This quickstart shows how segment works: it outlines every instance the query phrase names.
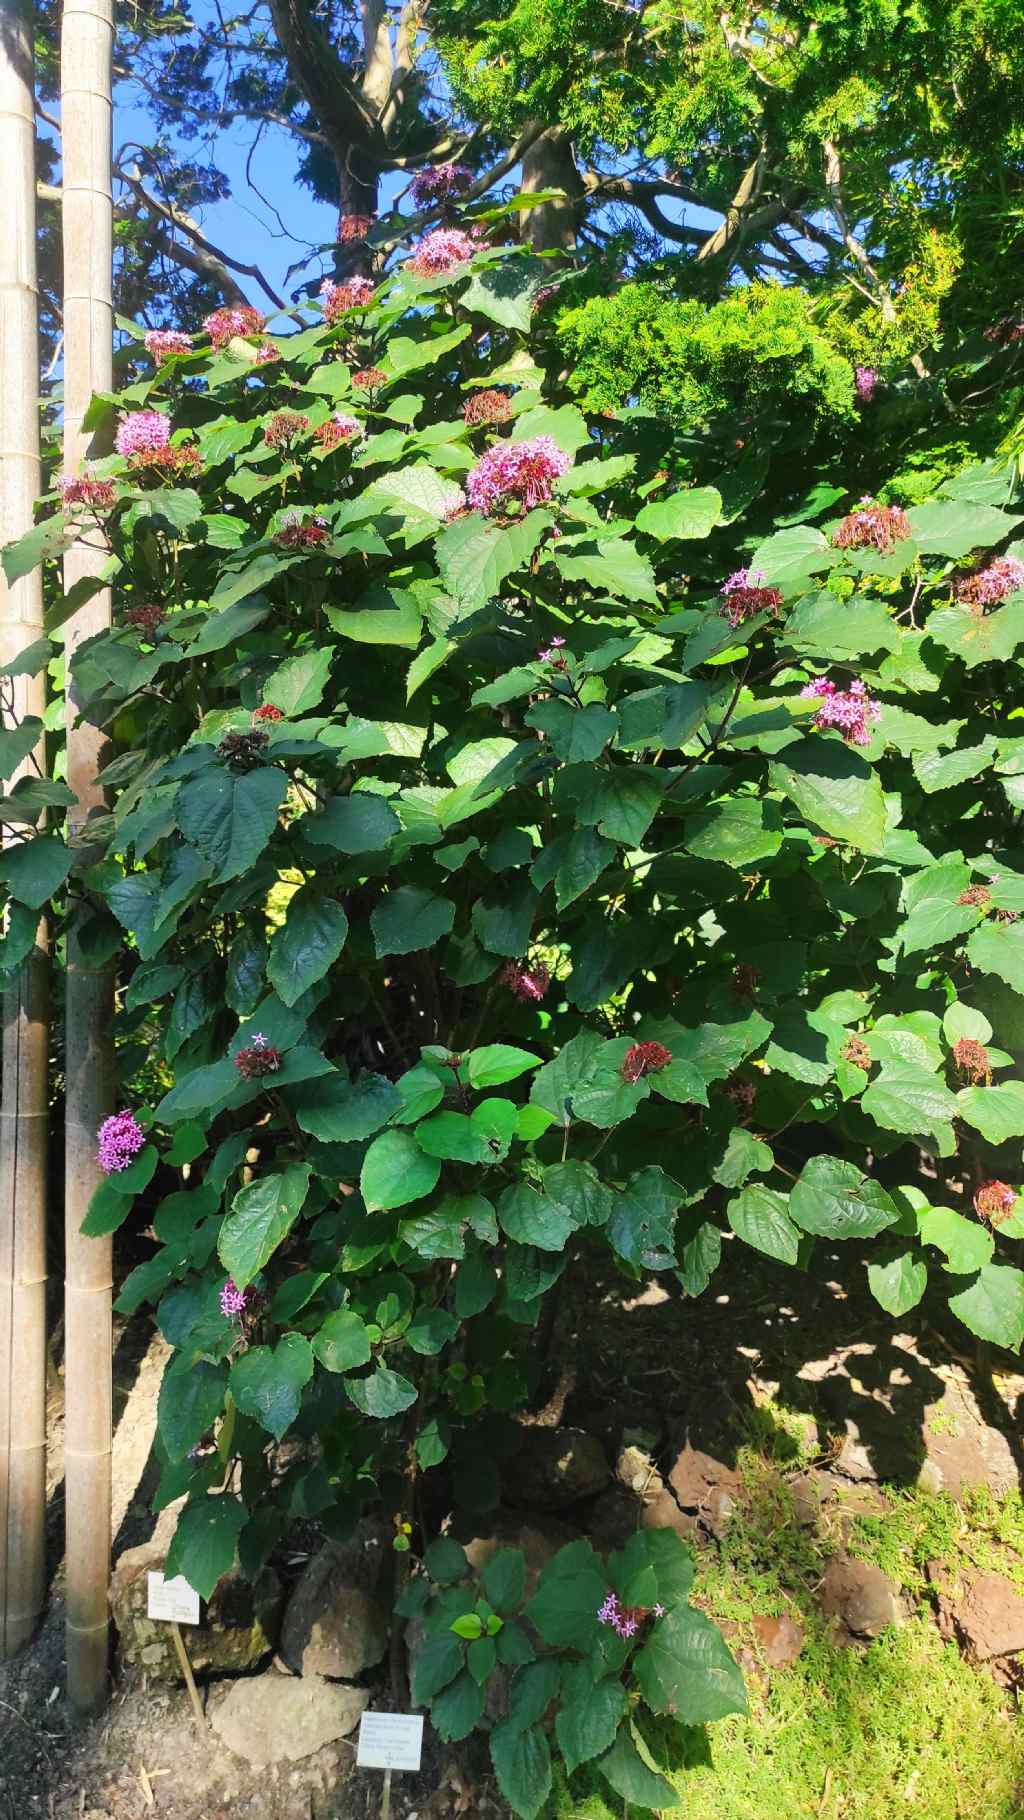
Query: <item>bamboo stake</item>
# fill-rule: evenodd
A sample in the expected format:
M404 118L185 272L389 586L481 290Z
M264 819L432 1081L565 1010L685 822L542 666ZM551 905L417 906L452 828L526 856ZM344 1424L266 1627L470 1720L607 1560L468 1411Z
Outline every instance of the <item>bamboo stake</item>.
M2 1092L0 1099L0 1660L14 1653L34 1632L44 1601L46 1323L45 1319L48 1006L47 925L41 919L33 948L18 981L3 993ZM31 528L34 500L40 490L36 255L33 15L30 0L0 0L0 164L5 186L5 216L0 253L0 545ZM38 568L9 587L0 573L0 664L8 663L42 634L42 583ZM7 725L42 711L46 684L42 675L7 680L4 703Z
M65 1204L66 1284L66 1531L68 1695L73 1706L83 1715L100 1709L107 1692L111 1479L112 1241L82 1239L80 1227L99 1175L96 1159L96 1130L112 1107L112 972L89 970L72 921L67 942ZM63 148L62 221L64 261L65 469L76 472L91 441L81 424L92 393L112 390L112 271L111 118L112 0L64 0L61 47L61 95ZM89 817L106 806L97 779L104 741L99 729L76 721L78 704L68 689L68 782L78 801L69 816L72 837L80 840ZM110 591L106 588L94 595L67 623L67 654L111 623ZM102 570L106 554L97 535L85 533L65 554L65 588Z

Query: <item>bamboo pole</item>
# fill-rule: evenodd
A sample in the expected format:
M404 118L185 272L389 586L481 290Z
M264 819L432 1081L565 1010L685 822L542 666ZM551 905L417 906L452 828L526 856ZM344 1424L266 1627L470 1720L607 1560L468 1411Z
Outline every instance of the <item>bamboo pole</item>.
M88 969L72 921L68 936L66 993L65 1306L67 1664L69 1700L83 1716L102 1707L107 1692L111 1483L112 1241L81 1238L80 1227L97 1180L96 1133L112 1102L113 973ZM91 442L81 423L93 392L112 390L112 0L64 0L61 43L62 221L64 264L64 458L66 471L76 471ZM90 816L105 807L97 777L103 746L101 731L85 722L76 725L78 704L68 690L68 782L78 802L69 817L72 837L80 838ZM106 588L94 595L67 623L67 655L111 623L110 591ZM64 560L65 588L101 569L106 554L97 536L81 535Z
M46 1319L45 1315L48 1008L47 925L41 919L32 951L17 982L2 993L2 1090L0 1094L0 1660L12 1654L33 1635L44 1601ZM33 503L40 490L36 255L33 18L31 0L0 0L0 164L5 186L5 219L0 251L0 545L21 535L33 525ZM0 663L7 664L42 634L42 583L38 568L9 587L0 573ZM45 684L43 675L7 680L4 701L6 724L43 711Z

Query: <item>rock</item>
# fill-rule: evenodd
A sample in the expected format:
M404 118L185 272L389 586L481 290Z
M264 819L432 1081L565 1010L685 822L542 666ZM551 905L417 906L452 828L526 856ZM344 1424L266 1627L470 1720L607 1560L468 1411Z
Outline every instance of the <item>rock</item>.
M947 1383L941 1402L927 1409L923 1434L926 1456L916 1480L920 1488L931 1491L945 1490L956 1499L961 1497L965 1489L986 1485L997 1498L1018 1487L1018 1473L1009 1433L986 1422L968 1386L957 1378Z
M587 1527L588 1533L599 1549L608 1550L622 1548L637 1529L641 1506L635 1496L616 1485L601 1493L591 1507Z
M788 1613L775 1617L760 1615L754 1618L753 1623L762 1655L768 1666L775 1668L787 1667L797 1660L803 1649L805 1641L804 1627Z
M370 1699L369 1693L310 1676L300 1680L288 1680L269 1672L256 1677L236 1681L210 1701L209 1718L213 1730L237 1756L257 1767L300 1760L354 1731Z
M255 1667L273 1651L278 1633L284 1594L276 1574L267 1568L253 1586L235 1571L222 1578L205 1608L201 1625L187 1627L185 1634L193 1669L197 1672L242 1672ZM110 1600L122 1661L142 1669L151 1680L178 1683L182 1677L169 1626L148 1617L148 1572L164 1570L166 1549L153 1541L122 1553L111 1577Z
M896 1589L876 1565L844 1555L834 1555L827 1565L818 1598L824 1615L840 1619L853 1636L862 1639L874 1639L888 1626L899 1621L901 1614Z
M665 1528L672 1529L684 1542L691 1543L700 1539L700 1532L696 1517L681 1510L670 1492L663 1487L656 1498L644 1506L640 1519L641 1527L646 1529Z
M704 1528L718 1540L723 1540L742 1485L737 1472L712 1455L687 1443L679 1452L668 1476L668 1484L682 1510L694 1514Z
M1011 1583L998 1574L988 1573L971 1579L964 1597L956 1602L940 1594L940 1626L946 1634L955 1634L964 1650L979 1662L1024 1651L1024 1599Z
M280 1656L293 1674L353 1679L380 1662L388 1646L389 1622L386 1607L375 1595L384 1555L377 1529L364 1523L351 1541L344 1544L327 1543L310 1561L296 1585L287 1606L281 1635Z
M580 1428L531 1426L521 1429L522 1442L510 1465L509 1490L523 1506L545 1510L561 1510L604 1489L609 1479L608 1463L600 1443Z

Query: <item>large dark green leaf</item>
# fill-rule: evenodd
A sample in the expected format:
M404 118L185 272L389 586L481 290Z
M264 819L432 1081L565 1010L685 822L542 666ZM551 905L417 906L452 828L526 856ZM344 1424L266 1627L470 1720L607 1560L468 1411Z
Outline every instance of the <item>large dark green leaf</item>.
M218 1256L240 1289L244 1288L262 1269L286 1236L300 1213L308 1191L310 1170L308 1164L293 1164L282 1173L267 1175L242 1188L233 1199L231 1211L223 1223L218 1242Z
M285 1005L292 1006L309 987L325 975L341 953L348 933L348 919L342 906L332 898L324 896L313 886L306 885L289 900L284 923L277 930L271 943L267 967L267 978Z
M278 815L287 793L287 775L277 768L260 768L240 775L220 766L209 768L181 786L177 800L178 823L185 838L213 865L220 880L233 879L248 870L261 855L277 824Z
M709 1723L734 1712L745 1713L747 1706L742 1674L717 1627L702 1613L688 1605L681 1605L655 1621L649 1640L635 1658L634 1670L645 1699L654 1712L669 1714L689 1725Z

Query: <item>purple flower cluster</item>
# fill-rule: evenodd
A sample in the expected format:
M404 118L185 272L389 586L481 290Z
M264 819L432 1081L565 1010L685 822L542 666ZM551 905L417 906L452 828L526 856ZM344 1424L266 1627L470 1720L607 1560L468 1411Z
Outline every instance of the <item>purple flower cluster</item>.
M477 249L477 244L471 234L459 229L439 228L426 235L419 243L414 254L406 263L407 269L418 276L429 277L445 273L469 261Z
M782 604L782 595L780 589L765 586L766 576L764 570L743 568L736 571L726 579L721 589L723 603L720 611L734 628L761 611L774 611Z
M907 539L911 534L910 522L902 508L882 506L865 495L855 510L843 519L833 535L832 544L839 549L875 547L881 554L891 551L897 542Z
M874 368L858 365L855 369L854 375L856 396L859 402L866 404L871 402L875 395L879 382L879 374Z
M141 455L148 455L169 446L171 434L171 422L167 416L156 410L121 414L115 438L115 446L117 453L127 457Z
M642 1607L622 1607L614 1591L609 1590L603 1603L599 1608L597 1614L598 1621L611 1627L622 1639L629 1639L635 1636L646 1618L659 1618L665 1615L665 1607L659 1603L650 1608Z
M225 1283L220 1293L220 1309L225 1318L237 1318L246 1310L247 1299L245 1290L239 1290L233 1279L229 1277Z
M326 279L320 289L321 306L327 322L333 324L338 317L356 308L365 309L372 303L375 293L375 287L372 281L364 276L355 276L341 284Z
M514 500L531 509L550 500L554 483L570 466L570 458L549 435L541 435L521 442L499 442L490 448L471 471L466 479L466 491L471 506L486 515L493 514L505 501Z
M172 330L151 330L146 333L144 343L146 350L158 360L164 360L174 355L187 354L192 351L192 337L184 332Z
M1024 563L1015 557L1003 556L996 559L983 568L970 575L958 579L955 585L955 592L958 602L972 606L985 606L998 604L1010 594L1024 587Z
M108 1175L127 1169L133 1159L145 1145L145 1135L132 1113L123 1111L107 1118L99 1128L97 1158L100 1169Z
M800 697L821 699L821 706L813 718L812 725L819 730L833 728L841 732L848 744L864 746L871 741L870 725L879 719L881 711L879 704L869 697L864 683L858 679L853 680L848 691L841 690L826 677L805 685Z
M418 207L464 195L473 180L473 173L469 167L459 162L425 167L414 174L410 187L411 200Z

